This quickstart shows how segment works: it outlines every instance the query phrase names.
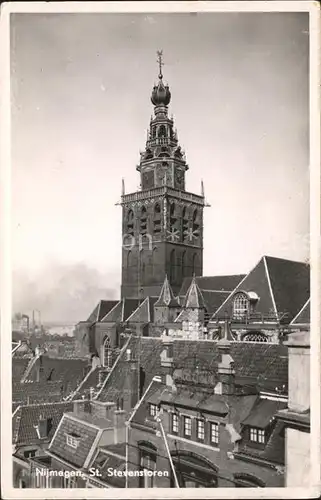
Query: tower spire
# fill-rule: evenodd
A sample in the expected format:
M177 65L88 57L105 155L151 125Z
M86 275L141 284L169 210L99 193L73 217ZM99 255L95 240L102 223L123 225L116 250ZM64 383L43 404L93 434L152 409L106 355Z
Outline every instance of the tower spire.
M162 59L163 55L163 50L159 50L158 52L157 50L157 61L159 65L159 79L162 79L163 77L162 71L162 67L164 64Z

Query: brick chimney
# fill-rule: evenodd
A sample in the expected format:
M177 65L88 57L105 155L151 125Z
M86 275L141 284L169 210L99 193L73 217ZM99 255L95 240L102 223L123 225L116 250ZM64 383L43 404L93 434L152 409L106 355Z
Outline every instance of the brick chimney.
M77 414L80 414L85 412L85 410L87 402L86 400L74 400L73 403L73 412Z
M162 382L173 389L176 389L173 378L174 367L173 352L173 338L166 335L164 335L160 338L162 339L163 349L160 354L162 371L161 376Z
M217 342L217 347L219 352L221 356L221 360L218 364L218 377L219 381L214 390L215 394L222 394L229 395L234 394L235 390L235 378L234 361L230 354L230 341L224 338Z

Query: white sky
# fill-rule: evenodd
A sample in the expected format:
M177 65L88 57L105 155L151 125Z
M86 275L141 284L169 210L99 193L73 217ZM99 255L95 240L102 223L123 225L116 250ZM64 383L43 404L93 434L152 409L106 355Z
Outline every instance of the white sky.
M170 111L174 116L180 142L185 151L190 169L187 173L187 190L200 193L200 179L204 180L206 197L211 206L205 212L204 275L246 273L264 254L304 261L308 254L309 212L308 129L308 14L279 13L267 14L132 14L17 14L12 17L12 155L14 304L16 308L42 308L46 318L79 320L84 318L97 298L119 294L116 290L120 283L121 208L114 205L120 199L121 177L125 178L127 192L136 190L140 180L135 168L146 140L146 131L153 108L150 99L151 89L157 78L156 50L163 48L165 65L163 71L172 93Z

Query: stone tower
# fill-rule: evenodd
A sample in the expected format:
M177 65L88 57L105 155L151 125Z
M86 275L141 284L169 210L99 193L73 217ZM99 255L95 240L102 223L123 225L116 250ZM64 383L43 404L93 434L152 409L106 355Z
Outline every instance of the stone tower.
M123 188L121 201L122 209L122 277L121 296L142 299L147 296L159 296L166 274L175 295L177 294L185 277L202 276L203 223L204 193L198 195L185 191L185 174L188 169L184 153L179 144L173 120L168 115L168 108L171 98L169 87L163 82L162 63L162 52L158 52L159 74L158 84L153 87L151 98L155 113L151 118L144 151L140 155L140 161L137 169L140 174L140 191L126 195Z

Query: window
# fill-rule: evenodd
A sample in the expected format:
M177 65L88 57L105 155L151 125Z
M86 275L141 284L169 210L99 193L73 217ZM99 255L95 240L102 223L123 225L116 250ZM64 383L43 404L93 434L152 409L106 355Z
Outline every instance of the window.
M179 431L179 418L177 414L175 413L173 413L172 416L172 432L177 434Z
M236 319L243 319L247 316L249 303L248 298L245 293L240 293L235 296L233 304L233 317Z
M256 477L249 474L243 473L238 473L234 475L235 487L240 488L266 487L265 486L264 482L260 479Z
M205 424L204 420L197 420L197 439L203 441L205 436Z
M268 340L266 336L266 335L259 333L251 333L243 336L242 340L244 341L255 342L267 342Z
M149 408L150 412L151 417L152 416L156 416L158 411L158 409L157 405L151 404L150 404Z
M77 449L79 442L79 436L77 436L72 434L68 434L67 433L66 438L67 445L75 449Z
M148 454L142 453L141 455L140 466L140 470L144 472L144 476L140 477L140 482L139 486L145 488L150 488L154 487L154 472L156 469L156 456Z
M108 337L105 337L103 347L103 365L104 367L111 368L112 364L112 352L110 344L110 341Z
M210 440L212 444L218 444L219 442L219 424L215 423L211 423L210 426L211 433L210 436Z
M184 417L184 436L186 436L190 437L192 433L192 421L190 417Z
M252 428L250 428L250 441L255 442L262 444L266 443L265 442L265 433L264 429Z
M36 450L28 450L24 452L24 457L26 458L30 458L35 457L36 453Z

